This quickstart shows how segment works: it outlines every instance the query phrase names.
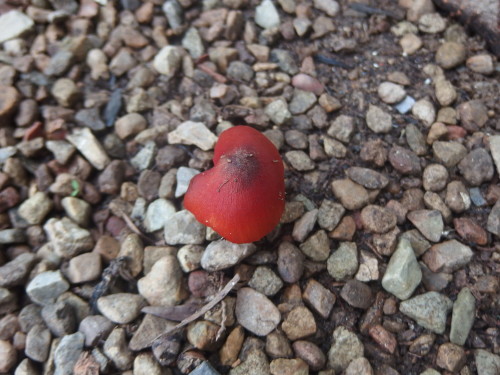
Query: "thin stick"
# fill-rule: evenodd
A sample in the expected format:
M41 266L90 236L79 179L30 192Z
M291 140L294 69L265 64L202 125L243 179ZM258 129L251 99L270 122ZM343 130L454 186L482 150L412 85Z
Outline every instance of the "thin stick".
M153 343L163 340L188 324L194 321L203 315L210 310L222 300L234 287L240 280L239 274L235 274L235 275L226 285L223 289L218 292L210 302L205 305L199 310L183 320L178 324L156 337L153 341Z

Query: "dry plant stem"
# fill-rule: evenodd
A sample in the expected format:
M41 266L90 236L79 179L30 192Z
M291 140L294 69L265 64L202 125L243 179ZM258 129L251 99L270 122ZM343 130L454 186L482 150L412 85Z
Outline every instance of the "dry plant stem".
M129 228L136 234L145 240L149 243L154 244L154 241L152 240L140 231L140 229L136 226L128 215L124 213L122 213L122 217Z
M196 312L180 322L180 323L170 329L169 329L154 339L152 343L158 342L164 340L175 332L197 319L213 308L215 306L233 289L240 280L239 274L235 274L233 278L229 281L223 289L216 293L213 299Z

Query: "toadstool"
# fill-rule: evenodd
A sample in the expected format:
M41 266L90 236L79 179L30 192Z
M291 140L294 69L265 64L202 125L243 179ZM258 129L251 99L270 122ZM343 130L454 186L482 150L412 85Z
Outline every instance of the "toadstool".
M279 222L285 206L284 167L278 151L271 141L258 131L248 126L236 126L225 131L221 134L215 147L213 160L214 167L194 177L191 181L185 196L184 203L185 208L194 214L197 220L213 229L228 241L239 244L253 242L259 240L271 231Z

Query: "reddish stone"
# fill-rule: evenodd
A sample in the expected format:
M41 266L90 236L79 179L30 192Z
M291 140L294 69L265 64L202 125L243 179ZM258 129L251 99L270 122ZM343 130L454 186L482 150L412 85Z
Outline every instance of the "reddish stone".
M0 212L4 212L13 207L19 203L20 198L19 194L15 188L11 187L7 187L7 188L1 191L0 194Z
M112 216L107 220L106 225L106 229L113 237L117 237L123 229L127 227L125 221L120 218L116 216Z
M374 325L369 330L369 334L376 343L382 348L388 352L392 354L394 353L397 345L397 341L394 335L390 332L380 325Z
M472 242L481 245L485 245L488 243L488 239L487 232L483 228L470 218L457 218L453 221L455 229L461 238L468 242Z
M447 138L450 140L454 140L462 138L464 138L467 133L467 132L464 128L460 126L450 125L451 126L447 126L448 133L447 134Z
M44 135L44 130L43 123L39 121L37 121L27 129L26 130L24 134L23 139L24 141L28 141L38 137L43 137Z
M356 231L356 225L354 219L350 216L345 216L333 231L329 233L329 237L339 240L351 241Z

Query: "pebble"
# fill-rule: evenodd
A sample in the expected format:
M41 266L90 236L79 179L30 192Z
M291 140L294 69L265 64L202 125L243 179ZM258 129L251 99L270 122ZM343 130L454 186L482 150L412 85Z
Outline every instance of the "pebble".
M47 271L39 274L33 278L26 288L26 292L32 301L41 305L45 305L53 303L57 297L69 289L69 284L63 277L60 271Z
M189 324L186 331L186 337L189 343L196 348L202 350L214 350L217 345L217 333L220 327L212 322L202 320L200 321L196 321Z
M67 139L96 169L102 170L111 162L103 147L88 128L73 129L72 134L67 135Z
M17 10L11 10L4 13L0 16L0 29L3 30L2 34L0 37L0 43L16 38L20 36L24 33L32 29L34 25L34 21L29 17L25 14Z
M164 372L161 366L154 358L151 354L147 353L140 353L135 357L133 365L133 375L163 375ZM204 374L209 375L201 371L200 375ZM192 374L196 372L196 371L190 373Z
M66 107L70 107L75 104L80 95L80 92L76 84L71 79L65 78L60 78L52 85L51 93L57 101L60 106Z
M299 171L307 171L311 170L315 168L315 164L310 158L304 151L297 150L295 151L290 151L286 152L285 156L286 160L290 163L293 168Z
M330 256L327 261L327 268L328 272L335 280L340 281L347 279L353 276L356 272L358 268L358 254L356 244L353 242L342 242L337 250L333 252Z
M407 214L407 217L415 227L419 230L422 235L430 241L434 242L438 242L442 235L444 229L444 225L442 217L440 212L436 210L415 210L417 211L412 211Z
M336 372L340 373L347 369L348 365L357 358L363 357L364 351L364 347L360 339L353 333L343 326L338 326L333 333L333 337L332 344L328 352L328 364Z
M334 180L331 185L333 192L336 198L340 200L341 204L348 210L356 210L361 208L368 204L369 198L368 191L362 186L354 182L349 179Z
M449 224L452 218L452 213L439 194L433 192L427 191L424 195L424 200L425 206L431 210L436 210L440 212L444 221Z
M99 191L102 193L114 195L120 191L122 183L124 179L126 164L120 160L114 160L110 162L99 176L98 179L98 183Z
M66 259L71 258L83 252L89 251L95 246L90 232L82 228L77 225L66 216L61 219L50 218L44 225L44 229L56 254Z
M449 371L455 373L459 372L464 366L466 362L466 355L464 349L461 347L452 343L443 343L439 348L437 353L436 362L437 366L444 369Z
M222 347L219 352L220 363L227 366L232 365L237 359L240 351L243 344L244 336L244 328L238 325L231 331Z
M301 359L306 362L310 369L314 371L319 371L325 366L326 362L326 358L324 354L318 346L311 342L302 340L298 340L293 343L293 349L297 357Z
M327 134L332 137L342 142L347 143L349 142L354 131L355 127L354 118L350 116L340 115L333 121L328 129ZM321 103L321 97L320 100Z
M397 297L402 300L408 299L420 283L422 279L422 274L413 249L410 242L404 238L400 238L396 251L392 255L383 278L382 283L383 288Z
M466 57L466 50L464 45L460 43L449 41L451 42L444 42L438 49L435 57L436 63L440 66L445 69L451 69L461 64L465 61Z
M151 202L148 206L143 223L146 232L150 233L164 228L168 221L171 216L175 214L175 207L170 201L163 199L158 199Z
M4 340L0 340L0 372L4 373L8 373L12 369L16 363L17 359L17 351L10 342ZM1 17L0 22L1 24Z
M279 245L278 252L277 268L280 276L286 283L294 283L298 281L302 275L304 270L304 256L302 252L295 246L289 242L284 242Z
M474 355L478 374L485 375L493 375L497 374L500 367L500 356L491 353L491 352L481 349L476 349Z
M44 306L41 312L43 320L54 336L59 337L72 333L75 331L77 323L75 313L73 307L66 301L61 300L53 304Z
M436 112L434 107L432 103L427 99L423 99L416 101L412 108L412 113L418 120L422 121L427 128L431 126L435 122L436 116Z
M70 335L67 335L62 338L54 352L54 362L55 368L54 375L60 375L71 374L75 365L83 350L84 341L84 337L82 333L78 332Z
M435 81L435 93L439 103L443 106L448 106L454 102L458 96L457 92L455 88L451 82L443 78L440 78Z
M500 136L498 135L490 135L488 138L490 147L490 151L496 166L497 172L498 173L500 173Z
M344 207L340 204L339 204L327 199L324 199L318 211L318 224L324 229L330 231L336 227L340 221L345 211Z
M235 311L238 323L251 332L258 336L266 336L277 327L281 319L281 314L275 305L264 295L250 288L245 287L239 290L237 294L236 306Z
M271 0L263 0L255 9L255 23L264 29L270 29L279 27L280 23L280 17L278 12L274 4Z
M440 164L430 164L426 166L423 172L422 180L424 189L427 191L437 192L442 190L446 187L449 176L448 170L444 166Z
M450 141L450 142L439 141L435 141L432 145L434 156L436 160L448 168L454 167L456 165L464 158L467 153L467 149L461 144L457 142Z
M485 125L489 118L488 115L488 110L481 100L472 100L460 104L457 108L457 114L460 120L460 122L463 128L472 133L477 131Z
M284 320L281 327L284 333L285 333L289 340L293 341L307 337L312 335L316 333L317 327L316 322L313 315L309 309L303 306L297 306L290 311Z
M100 117L100 114L97 108L93 108L83 109L78 111L75 116L75 120L78 125L88 127L93 131L98 132L104 130L106 126Z
M447 316L452 307L453 303L448 297L433 291L431 291L417 296L411 299L401 302L400 307L400 311L404 314L413 319L421 326L437 334L443 334L445 330Z
M458 166L460 172L468 183L473 186L479 186L485 182L489 181L492 179L494 172L494 168L492 159L489 153L483 148L476 148L468 153L460 162Z
M130 113L118 119L115 123L115 132L118 136L122 140L139 133L147 127L147 122L145 118L141 115L137 113Z
M340 10L340 6L337 1L333 0L314 0L313 4L315 8L324 12L329 16L332 17L336 16L339 12Z
M182 210L177 212L166 219L164 231L164 236L165 240L168 245L187 244L200 244L204 242L205 238L206 227L202 224L198 222L192 213L186 210Z
M369 328L369 334L376 343L388 353L394 354L397 346L397 341L395 336L389 331L381 325L374 325Z
M277 358L282 357L289 358L293 356L293 352L290 343L284 333L277 330L272 332L266 336L266 340L265 349L267 354L272 358Z
M292 115L288 109L288 106L285 100L281 98L278 98L270 103L266 106L264 111L267 116L271 119L271 121L277 125L282 125L288 122L292 119Z
M204 54L205 50L202 39L199 32L195 27L190 27L186 32L182 41L182 45L189 53L193 59L197 59Z
M329 317L332 308L336 300L336 296L314 279L309 279L303 293L303 298L306 303L325 319Z
M256 268L249 282L248 281L248 286L263 294L267 296L273 296L278 293L281 288L283 287L283 283L279 277L269 268L264 266L261 266Z
M166 16L169 24L172 29L176 29L182 26L183 20L183 11L181 6L177 0L170 0L163 3L162 9Z
M188 189L191 179L195 176L201 172L193 168L188 168L181 166L177 171L176 178L177 182L177 186L175 192L175 196L176 198L180 197L184 195Z
M466 62L466 66L471 70L477 73L488 75L493 73L495 68L494 69L494 64L492 56L485 54L478 54L480 55L475 55L468 58Z
M206 248L201 259L201 264L202 268L210 272L219 271L234 266L247 257L253 254L258 248L253 244L236 244L226 241L213 241Z
M143 171L151 167L154 161L157 151L157 147L154 141L148 141L140 151L136 153L136 155L130 160L132 165L135 169L139 171Z
M114 324L110 320L105 317L101 315L92 315L86 317L80 322L78 330L80 332L85 336L85 346L94 346L100 342L101 340L105 340L108 335L112 330L114 328Z
M432 246L424 255L422 259L432 272L444 272L451 273L463 267L469 263L474 254L470 247L463 244L456 240L449 240Z
M378 134L381 133L388 133L392 128L392 116L377 106L370 104L368 110L366 114L366 122L368 127L374 132Z
M362 309L366 310L372 305L374 298L373 294L370 287L364 283L355 279L351 279L353 280L348 280L346 284L342 287L340 295L347 303L353 307Z
M382 101L386 103L391 104L397 103L403 100L406 96L406 92L403 86L390 82L385 81L381 83L378 87L378 94Z
M137 318L145 304L144 299L139 295L128 293L117 293L101 297L97 300L97 307L102 314L112 322L120 324L126 324L131 322Z
M318 79L303 73L299 73L293 77L291 82L294 87L301 90L313 92L315 95L320 96L325 90L323 85ZM310 23L309 19L302 19L305 20ZM295 19L300 21L300 18ZM295 20L294 23L295 26Z
M109 65L109 69L111 73L117 76L122 76L133 68L137 65L137 61L131 52L130 48L122 47L111 60ZM136 112L134 111L128 111L131 112Z
M249 351L246 357L243 362L234 368L229 371L229 375L244 375L248 374L257 375L270 375L270 366L265 353L261 349L256 348L249 350Z
M311 231L316 223L318 217L318 213L319 213L318 209L312 209L305 213L300 219L296 221L293 229L292 236L296 241L300 242L304 241Z
M130 368L133 362L133 355L130 349L128 348L126 338L126 333L124 328L115 328L110 334L106 340L103 347L104 354L112 361L115 367L119 370L125 370Z
M289 50L283 49L272 49L269 58L270 61L278 64L279 68L286 73L290 75L294 75L298 73L299 69L297 65L293 56ZM306 96L312 98L310 95ZM294 95L297 91L296 89ZM303 90L298 90L301 91Z
M25 220L32 225L38 225L42 223L44 219L51 210L53 205L52 201L46 193L41 192L37 192L22 203L19 208L18 212L19 216Z
M151 346L152 341L159 335L169 329L174 327L175 323L171 321L151 315L152 314L145 314L144 318L135 332L132 337L129 343L129 348L134 351L139 351L146 348Z
M488 217L487 224L487 230L491 233L496 234L494 235L500 236L500 199L493 207L490 212Z
M361 250L360 253L359 267L357 272L355 276L355 279L363 282L367 282L379 279L379 269L378 260L375 256L368 252Z
M423 15L419 18L418 23L419 30L425 33L432 34L436 34L444 31L446 27L446 20L438 13L428 13Z
M455 344L460 345L464 345L471 329L475 318L476 305L476 301L470 290L467 288L463 288L458 295L456 300L453 305L453 309L452 316L450 334L450 341Z
M362 223L364 228L368 231L374 233L385 233L389 231L395 227L397 223L397 219L395 215L392 210L382 207L374 205L368 205L362 209L360 217Z
M394 169L403 174L408 175L417 175L421 173L421 166L419 157L412 151L407 149L400 146L395 145L390 149L389 154L389 160Z
M25 358L19 364L16 368L14 372L14 375L39 375L38 369L37 369L34 365L29 359Z
M289 104L289 110L292 115L298 115L304 113L313 107L317 100L316 95L312 92L302 90L298 89L294 89L293 96Z
M87 227L92 212L92 208L90 204L85 201L81 199L69 196L71 197L65 197L61 200L61 204L69 218L73 220L77 224L82 227Z
M201 122L186 121L182 123L173 131L168 134L168 142L171 144L177 144L194 145L205 151L212 150L218 138Z
M324 149L327 156L340 159L345 158L345 157L347 153L347 148L340 142L334 139L332 139L328 137L324 137L323 141L324 145Z
M22 253L12 260L4 264L0 268L0 287L4 287L7 288L20 285L24 282L29 273L36 262L36 258L35 254L31 253Z
M0 244L10 244L14 243L25 242L26 240L26 234L24 229L20 228L13 228L11 229L6 229L0 230Z
M399 42L400 45L403 50L403 53L410 55L414 54L416 52L422 47L423 43L422 39L418 36L412 33L408 33L404 35L403 35Z
M50 331L46 328L44 324L37 324L29 330L26 338L26 342L25 353L27 357L35 361L40 362L45 362L49 354L50 345L52 337Z
M453 181L448 184L446 192L445 201L446 205L455 213L460 213L469 209L471 205L470 197L467 189L464 184L460 181Z
M328 236L324 230L319 230L300 245L300 248L305 255L312 260L321 262L327 259L329 255L330 251Z
M187 297L187 292L185 288L182 271L175 255L168 255L161 258L155 262L149 273L138 281L138 289L140 294L147 300L150 305L157 305L172 306L178 304Z
M309 368L306 362L299 358L299 359L294 358L294 359L279 358L273 360L270 364L270 373L273 375L309 375Z
M98 253L94 252L90 252L76 256L70 260L67 272L67 276L71 283L81 283L91 281L98 279L101 275L102 268L101 261L101 257Z

